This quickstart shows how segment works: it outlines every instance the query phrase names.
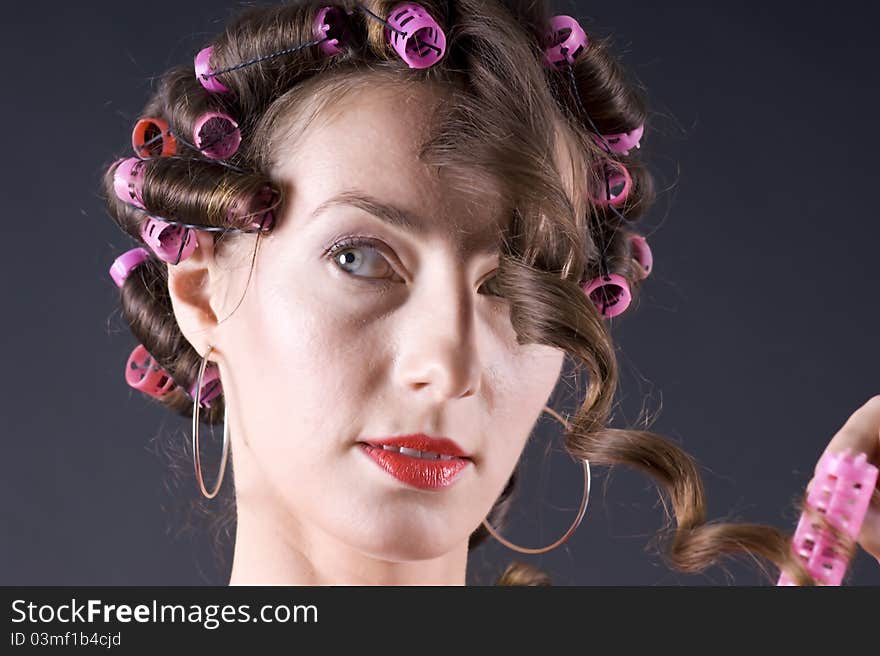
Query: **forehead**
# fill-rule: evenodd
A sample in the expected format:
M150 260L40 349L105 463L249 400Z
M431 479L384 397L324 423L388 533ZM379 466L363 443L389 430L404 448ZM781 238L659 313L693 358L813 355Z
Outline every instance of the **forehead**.
M280 131L272 177L286 181L299 217L305 217L334 199L347 202L358 196L367 196L381 204L393 206L401 211L401 228L424 235L442 236L453 241L458 251L471 252L497 246L506 215L493 189L486 189L484 194L463 193L452 186L442 173L420 160L419 154L425 140L431 136L431 115L447 98L445 89L437 84L406 85L382 82L375 84L363 84L335 99L331 96L324 98L313 119L301 130ZM366 203L348 203L364 209Z

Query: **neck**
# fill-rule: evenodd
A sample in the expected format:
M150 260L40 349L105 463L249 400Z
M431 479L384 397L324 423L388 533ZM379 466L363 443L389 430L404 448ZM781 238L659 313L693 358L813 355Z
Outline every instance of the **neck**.
M338 540L316 527L308 527L287 517L281 519L271 511L272 503L250 503L240 497L237 501L237 522L235 548L229 585L371 585L394 586L419 585L465 585L467 558L467 541L453 550L436 558L418 561L400 562L386 560L366 554Z

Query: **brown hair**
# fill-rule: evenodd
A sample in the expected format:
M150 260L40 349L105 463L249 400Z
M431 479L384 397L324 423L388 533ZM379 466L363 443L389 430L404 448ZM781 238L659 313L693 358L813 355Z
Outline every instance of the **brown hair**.
M562 349L589 378L585 398L570 422L564 445L572 456L598 466L630 465L654 478L669 498L677 525L674 529L665 499L666 524L658 534L667 564L684 572L698 572L718 562L723 554L766 558L801 584L815 583L791 549L790 537L772 526L707 522L703 485L693 459L672 442L645 430L612 429L606 426L619 375L612 340L600 313L581 286L598 275L603 255L610 271L626 278L636 303L640 283L639 266L630 247L631 226L654 202L653 180L633 149L628 155L608 154L593 140L593 128L606 135L633 130L649 118L645 101L610 52L609 40L594 37L569 71L546 68L542 60L550 9L543 0L424 0L420 3L444 29L448 46L442 61L426 69L410 69L384 40L382 24L348 2L335 3L353 11L348 19L353 38L338 55L327 57L314 45L225 72L219 78L231 93L211 94L199 84L190 62L167 72L140 115L165 119L175 135L189 135L198 116L209 109L226 112L240 123L241 148L223 163L181 146L187 156L147 157L143 196L146 212L120 201L113 192L112 169L104 177L104 190L110 213L124 231L140 242L139 227L149 214L214 228L229 227L228 210L269 184L284 199L284 190L269 177L278 127L291 108L302 106L306 97L319 100L311 116L318 115L369 75L400 84L440 83L452 90L449 102L434 117L420 157L450 176L462 194L495 194L511 207L497 280L498 292L509 301L511 320L520 344L535 343ZM168 292L166 264L152 257L129 276L121 291L122 310L135 336L179 385L160 401L180 415L192 416L192 400L186 391L193 384L201 358L177 327ZM328 0L304 0L276 6L249 8L234 18L214 41L211 68L216 71L313 40L313 19ZM588 200L600 182L597 173L608 158L627 166L634 186L618 214ZM550 578L528 564L512 563L497 581L503 585L546 585ZM212 513L218 533L228 533L234 519L234 498L228 482L219 496L220 511ZM516 478L515 471L487 518L493 526L502 526ZM222 398L200 414L208 425L223 422ZM384 19L394 3L375 0L364 3L374 15ZM490 536L482 525L469 538L471 550ZM236 244L237 236L217 230L214 243ZM192 476L189 464L179 468Z

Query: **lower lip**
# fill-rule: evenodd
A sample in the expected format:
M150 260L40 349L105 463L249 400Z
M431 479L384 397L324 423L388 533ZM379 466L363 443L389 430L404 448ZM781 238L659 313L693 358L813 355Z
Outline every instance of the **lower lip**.
M446 488L452 485L457 479L459 473L472 462L464 458L455 458L448 460L431 460L408 456L397 451L389 450L363 443L359 443L360 448L385 471L399 480L409 485L420 489L433 490Z

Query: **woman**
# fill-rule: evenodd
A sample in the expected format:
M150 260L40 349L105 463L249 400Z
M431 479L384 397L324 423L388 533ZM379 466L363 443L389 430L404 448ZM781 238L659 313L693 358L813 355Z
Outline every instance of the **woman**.
M618 371L607 322L628 308L651 269L650 249L632 226L654 200L650 176L637 159L647 111L602 43L591 41L572 18L554 17L543 3L463 0L449 3L295 3L245 11L190 64L169 71L134 131L137 157L113 163L105 178L108 206L121 227L145 246L113 265L125 315L140 345L128 363L128 382L184 415L193 415L196 476L205 497L213 498L222 482L227 450L210 489L203 479L197 438L199 422L224 425L233 472L236 537L230 584L464 584L469 548L498 533L515 479L513 471L538 418L546 407L567 355L589 375L587 394L566 432L566 448L584 468L584 497L572 528L548 548L564 542L582 518L589 492L589 465L629 464L656 478L669 493L677 522L666 549L672 567L699 572L727 552L764 556L801 584L813 582L785 535L770 526L706 523L701 480L690 458L671 442L646 431L606 428ZM880 399L862 407L828 445L831 452L849 448L880 461ZM875 502L866 517L858 543L880 559L880 518ZM542 572L514 563L498 583L547 584Z

